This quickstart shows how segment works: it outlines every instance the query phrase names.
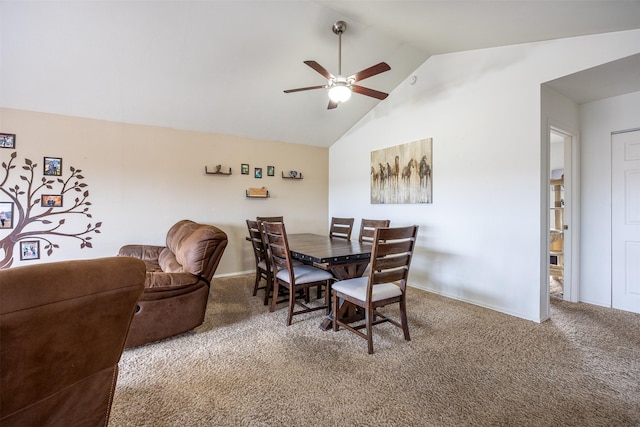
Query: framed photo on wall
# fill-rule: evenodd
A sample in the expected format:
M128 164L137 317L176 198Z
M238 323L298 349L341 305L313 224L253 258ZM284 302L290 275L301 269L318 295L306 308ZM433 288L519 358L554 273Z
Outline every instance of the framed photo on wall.
M0 202L0 229L9 229L14 228L13 218L14 216L14 202Z
M16 149L15 148L16 135L15 134L1 133L0 134L0 148Z
M62 207L63 205L62 201L63 196L61 195L42 195L41 200L41 206L44 207Z
M254 171L255 172L254 175L255 178L262 178L262 169L260 166L259 168L255 168Z
M275 174L275 167L273 166L267 166L267 176L274 176Z
M32 241L20 241L20 260L27 260L40 259L40 248L39 241L36 240Z
M44 169L43 174L46 176L62 176L62 159L53 157L44 157Z
M241 174L246 175L250 174L249 173L249 164L241 164Z

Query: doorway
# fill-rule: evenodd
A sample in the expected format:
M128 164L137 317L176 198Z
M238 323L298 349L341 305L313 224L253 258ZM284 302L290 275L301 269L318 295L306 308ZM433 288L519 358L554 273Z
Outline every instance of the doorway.
M549 297L574 302L578 302L578 288L575 257L577 244L578 217L577 213L578 161L577 133L552 124L549 128L549 184L548 188L549 212L549 241L547 258L549 262Z
M549 186L550 191L549 198L549 293L551 298L564 299L564 239L565 235L564 231L565 222L564 218L565 198L565 192L564 177L565 171L564 156L565 136L552 130L549 132L549 159L550 157Z

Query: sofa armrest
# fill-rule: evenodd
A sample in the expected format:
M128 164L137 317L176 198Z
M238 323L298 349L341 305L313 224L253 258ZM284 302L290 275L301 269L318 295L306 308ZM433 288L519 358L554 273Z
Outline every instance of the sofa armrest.
M126 245L121 247L119 251L118 256L127 256L137 258L143 261L148 262L152 262L157 263L161 251L166 248L163 246L147 245L133 244L131 245Z

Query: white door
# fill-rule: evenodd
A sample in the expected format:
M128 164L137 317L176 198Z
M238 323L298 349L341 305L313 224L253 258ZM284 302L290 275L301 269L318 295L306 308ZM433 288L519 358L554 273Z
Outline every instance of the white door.
M612 134L612 307L640 314L640 130Z

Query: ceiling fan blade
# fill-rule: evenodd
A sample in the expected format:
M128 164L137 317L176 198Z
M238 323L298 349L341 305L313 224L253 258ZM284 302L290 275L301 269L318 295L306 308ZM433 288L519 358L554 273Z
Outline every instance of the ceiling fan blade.
M330 73L322 66L316 62L315 61L307 60L308 61L304 61L304 63L322 75L328 80L329 80L335 77Z
M324 85L317 85L319 86L315 86L299 88L294 89L284 90L284 93L291 93L296 92L310 90L326 88L325 87Z
M386 62L382 62L377 64L352 75L347 79L353 79L354 82L356 82L373 76L390 70L390 66Z
M338 103L331 100L330 99L327 109L333 109L337 108L338 104Z
M356 85L352 85L353 91L353 92L383 100L388 97L387 93L382 92L368 88Z

